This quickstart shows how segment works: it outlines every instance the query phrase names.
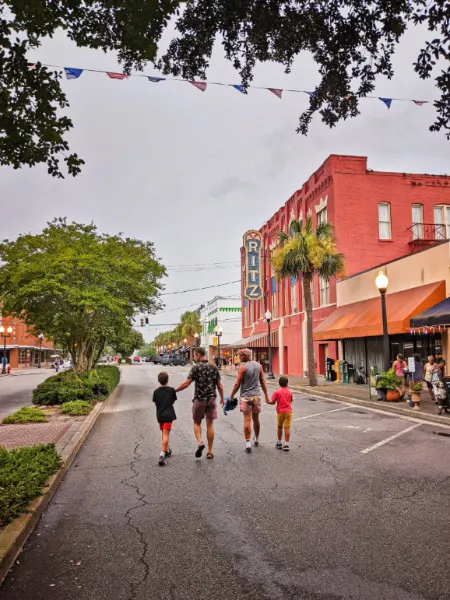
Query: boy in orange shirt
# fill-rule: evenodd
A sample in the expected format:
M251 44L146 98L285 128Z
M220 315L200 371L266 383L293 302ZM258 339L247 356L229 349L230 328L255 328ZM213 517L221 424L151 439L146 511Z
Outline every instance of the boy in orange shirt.
M273 393L271 401L267 401L268 404L277 405L277 438L276 449L282 449L289 452L290 430L292 422L292 405L293 395L287 386L288 386L288 379L282 375L279 380L279 384L280 388ZM282 443L283 429L284 427L284 444Z

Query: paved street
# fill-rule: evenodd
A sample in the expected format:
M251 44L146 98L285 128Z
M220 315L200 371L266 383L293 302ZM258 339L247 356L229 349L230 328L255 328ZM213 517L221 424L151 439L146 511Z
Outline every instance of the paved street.
M47 369L40 371L37 368L30 373L5 376L0 377L0 420L22 407L32 403L32 391L36 386L54 373L51 369Z
M150 400L159 367L138 365L123 369L122 384L114 400L108 403L12 572L0 591L0 600L201 600L338 600L449 600L448 558L450 554L450 438L448 429L296 394L290 454L275 450L275 407L263 406L261 444L250 456L244 453L241 416L237 410L218 419L214 461L194 459L195 442L191 429L191 388L180 394L171 442L174 454L163 469L157 465L160 434ZM172 385L180 383L188 369L173 366L169 371ZM230 392L232 380L225 378L225 387Z

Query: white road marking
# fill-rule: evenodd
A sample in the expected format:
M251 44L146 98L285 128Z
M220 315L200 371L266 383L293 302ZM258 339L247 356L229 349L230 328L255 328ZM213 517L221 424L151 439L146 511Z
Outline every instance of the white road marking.
M328 411L323 412L305 416L304 417L300 417L293 419L293 421L297 421L307 419L314 417L328 414L349 409L352 406L345 406L347 407L343 407L336 409L335 409Z
M411 426L385 439L361 451L361 453L367 454L367 453L372 451L389 442L409 432L410 431L419 427L423 424L422 423L418 423Z

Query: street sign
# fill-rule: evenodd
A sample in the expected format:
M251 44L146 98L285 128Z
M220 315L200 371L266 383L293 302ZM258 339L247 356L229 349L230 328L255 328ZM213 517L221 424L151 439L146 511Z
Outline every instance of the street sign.
M415 361L414 357L409 357L408 360L408 371L412 373L414 373L416 369L415 368Z

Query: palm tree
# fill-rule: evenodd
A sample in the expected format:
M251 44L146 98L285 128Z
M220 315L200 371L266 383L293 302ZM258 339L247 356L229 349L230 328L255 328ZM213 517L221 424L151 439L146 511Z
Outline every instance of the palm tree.
M315 367L315 361L313 340L312 297L311 288L313 277L316 274L328 281L332 278L343 274L344 266L344 256L337 251L335 239L333 233L333 227L327 223L320 223L314 231L311 217L308 217L305 223L295 220L291 222L289 235L283 232L278 233L280 244L273 250L271 262L273 269L278 280L290 277L303 279L303 287L307 327L308 367L309 386L317 386L317 377Z

